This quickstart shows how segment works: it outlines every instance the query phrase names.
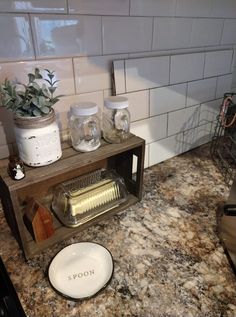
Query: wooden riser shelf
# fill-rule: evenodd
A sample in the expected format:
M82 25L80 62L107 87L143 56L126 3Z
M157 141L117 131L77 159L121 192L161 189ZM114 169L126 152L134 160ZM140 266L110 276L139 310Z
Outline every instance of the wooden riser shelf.
M70 237L107 217L127 208L141 199L142 195L142 189L144 162L144 154L145 144L144 140L133 135L130 139L121 144L109 144L103 141L101 147L94 152L84 153L80 153L74 150L67 144L63 144L63 154L60 160L48 166L34 168L26 167L26 177L20 181L14 181L8 176L6 165L1 169L0 186L1 199L6 218L9 225L20 246L23 250L25 257L29 258L38 253L42 252L54 244ZM25 202L29 196L39 201L50 209L54 187L63 182L88 173L101 168L103 168L115 170L124 180L127 189L129 193L127 201L103 214L99 215L75 228L69 228L62 225L53 215L53 224L55 232L51 237L43 241L36 243L33 239L26 227L23 219ZM137 167L136 178L132 176L134 156L137 160Z
M62 237L65 239L69 238L73 236L79 232L87 228L93 224L93 225L108 217L117 213L120 211L124 210L138 201L137 197L133 196L134 195L129 195L127 201L119 206L103 214L98 216L94 219L82 224L75 228L69 228L65 226L64 227L54 215L53 220L55 230L55 234L50 238L44 241L37 243L34 241L29 233L27 235L28 247L29 251L28 249L29 254L33 255L42 252L42 251L58 242L58 240Z

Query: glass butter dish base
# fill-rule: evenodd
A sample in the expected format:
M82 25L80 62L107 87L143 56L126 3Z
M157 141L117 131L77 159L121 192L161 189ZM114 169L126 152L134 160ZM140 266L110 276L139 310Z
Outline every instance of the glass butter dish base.
M60 184L54 189L52 204L52 210L61 222L68 227L76 227L118 206L127 200L128 193L126 187L122 178L113 171L102 169L100 169L85 175L83 175Z

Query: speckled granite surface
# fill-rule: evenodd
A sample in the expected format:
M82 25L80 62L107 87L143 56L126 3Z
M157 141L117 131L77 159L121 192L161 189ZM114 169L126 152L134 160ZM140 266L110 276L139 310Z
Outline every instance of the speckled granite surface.
M65 317L69 316L86 317L113 317L132 316L143 317L206 316L211 317L236 316L236 278L231 269L217 235L216 218L216 212L223 204L227 198L229 189L224 183L222 178L210 159L207 147L202 147L193 151L172 159L146 170L144 184L144 196L142 201L106 221L94 226L72 238L61 243L26 263L14 239L11 235L2 213L0 213L0 252L28 317ZM94 298L81 302L75 302L65 299L56 293L50 286L46 276L47 266L54 255L66 245L83 240L97 242L103 245L111 251L114 259L114 275L109 286Z

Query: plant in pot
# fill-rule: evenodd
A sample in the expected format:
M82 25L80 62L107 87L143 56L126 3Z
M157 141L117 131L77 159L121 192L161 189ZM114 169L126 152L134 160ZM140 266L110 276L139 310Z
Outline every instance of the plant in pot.
M6 79L0 86L0 105L13 113L14 126L14 130L20 158L26 164L32 166L41 166L50 164L58 160L62 155L59 131L59 129L55 119L55 113L52 107L59 99L61 96L54 97L54 93L57 87L54 85L59 81L54 79L54 72L45 68L46 78L42 76L39 69L35 68L33 73L28 73L28 84L15 83ZM47 81L47 85L41 81Z

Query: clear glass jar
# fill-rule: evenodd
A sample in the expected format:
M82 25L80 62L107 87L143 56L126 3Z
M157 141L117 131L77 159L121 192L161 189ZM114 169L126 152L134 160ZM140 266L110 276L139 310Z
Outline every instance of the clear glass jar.
M128 110L128 99L124 97L118 96L112 96L104 100L105 104L103 116L103 136L106 141L112 143L122 143L130 137L130 114Z
M96 104L91 102L84 102L77 105L72 105L70 108L70 112L69 127L71 140L73 148L78 151L87 152L96 150L100 146L101 142L100 143L101 137L101 132L99 119L97 115L98 111L98 108Z

